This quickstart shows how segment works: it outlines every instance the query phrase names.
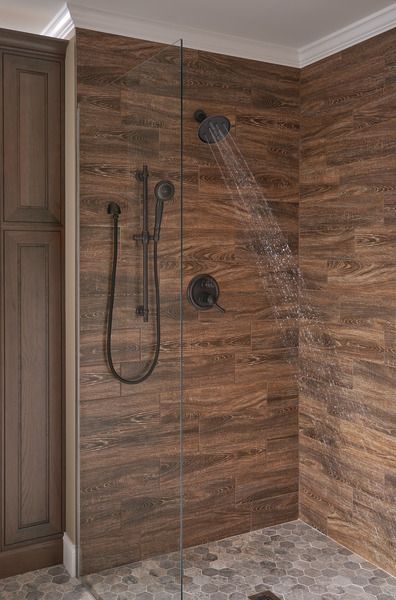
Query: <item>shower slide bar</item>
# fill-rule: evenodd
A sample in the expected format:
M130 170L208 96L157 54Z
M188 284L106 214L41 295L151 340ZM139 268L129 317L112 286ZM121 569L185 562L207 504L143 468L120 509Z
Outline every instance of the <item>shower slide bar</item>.
M142 243L143 247L143 304L138 306L135 313L139 316L143 316L143 321L148 322L149 309L148 304L148 249L149 241L154 239L154 236L150 236L148 228L148 182L149 174L147 165L143 165L142 171L136 171L136 178L143 183L143 226L142 233L140 234L133 235L133 239Z

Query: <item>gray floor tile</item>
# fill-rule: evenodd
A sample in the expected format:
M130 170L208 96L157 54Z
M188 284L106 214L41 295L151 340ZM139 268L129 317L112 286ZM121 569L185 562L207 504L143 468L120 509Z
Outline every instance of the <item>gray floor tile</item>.
M389 575L300 521L296 521L188 549L184 553L184 600L247 600L248 596L263 591L271 591L284 600L396 600L396 578ZM18 576L0 580L0 600L93 600L89 590L100 600L178 600L180 596L180 568L179 555L175 553L89 575L84 580L84 584L69 577L62 566L35 571Z

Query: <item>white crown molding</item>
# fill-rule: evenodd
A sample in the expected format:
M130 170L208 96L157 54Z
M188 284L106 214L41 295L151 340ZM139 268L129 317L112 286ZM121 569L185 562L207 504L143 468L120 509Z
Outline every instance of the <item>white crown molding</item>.
M63 540L63 563L66 570L72 578L77 576L77 569L76 558L77 554L76 549L76 545L72 542L67 533L64 533Z
M64 39L69 39L71 36L74 29L74 24L68 7L66 3L62 8L41 32L41 36L42 35Z
M136 18L129 15L80 6L72 1L62 8L42 32L43 35L61 38L70 38L75 27L78 27L120 35L170 44L182 38L185 46L191 48L293 67L304 67L370 38L396 27L396 3L299 49L280 45L266 43L256 40L186 27L176 27L173 23Z
M298 55L294 48L273 44L267 44L260 41L187 27L177 26L169 22L158 21L136 18L129 15L122 14L90 8L86 8L73 3L67 4L76 27L96 30L125 36L171 44L182 38L185 47L278 64L298 67Z
M335 32L301 48L298 50L299 62L299 67L304 67L375 36L392 29L396 26L396 3L388 7Z

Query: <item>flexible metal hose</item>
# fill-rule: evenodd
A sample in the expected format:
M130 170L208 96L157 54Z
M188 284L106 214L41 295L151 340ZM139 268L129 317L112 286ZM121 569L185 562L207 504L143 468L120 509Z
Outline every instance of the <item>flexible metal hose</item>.
M158 242L154 239L153 262L155 293L156 315L156 344L153 358L147 369L139 376L130 379L122 377L115 369L112 354L112 340L113 318L118 257L119 233L118 214L113 214L113 256L111 277L110 290L110 296L108 304L107 319L106 351L107 361L112 374L121 382L127 384L138 384L144 382L153 372L158 362L160 350L161 337L160 318L160 292L158 268Z

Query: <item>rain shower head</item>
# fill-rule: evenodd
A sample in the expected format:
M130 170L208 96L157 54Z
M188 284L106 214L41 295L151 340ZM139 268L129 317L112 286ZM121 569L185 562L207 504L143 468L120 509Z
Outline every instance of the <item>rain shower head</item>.
M225 138L229 133L231 125L229 119L222 115L217 115L207 116L205 112L201 109L198 109L194 114L195 119L200 125L198 129L198 136L202 142L210 144L217 143Z

